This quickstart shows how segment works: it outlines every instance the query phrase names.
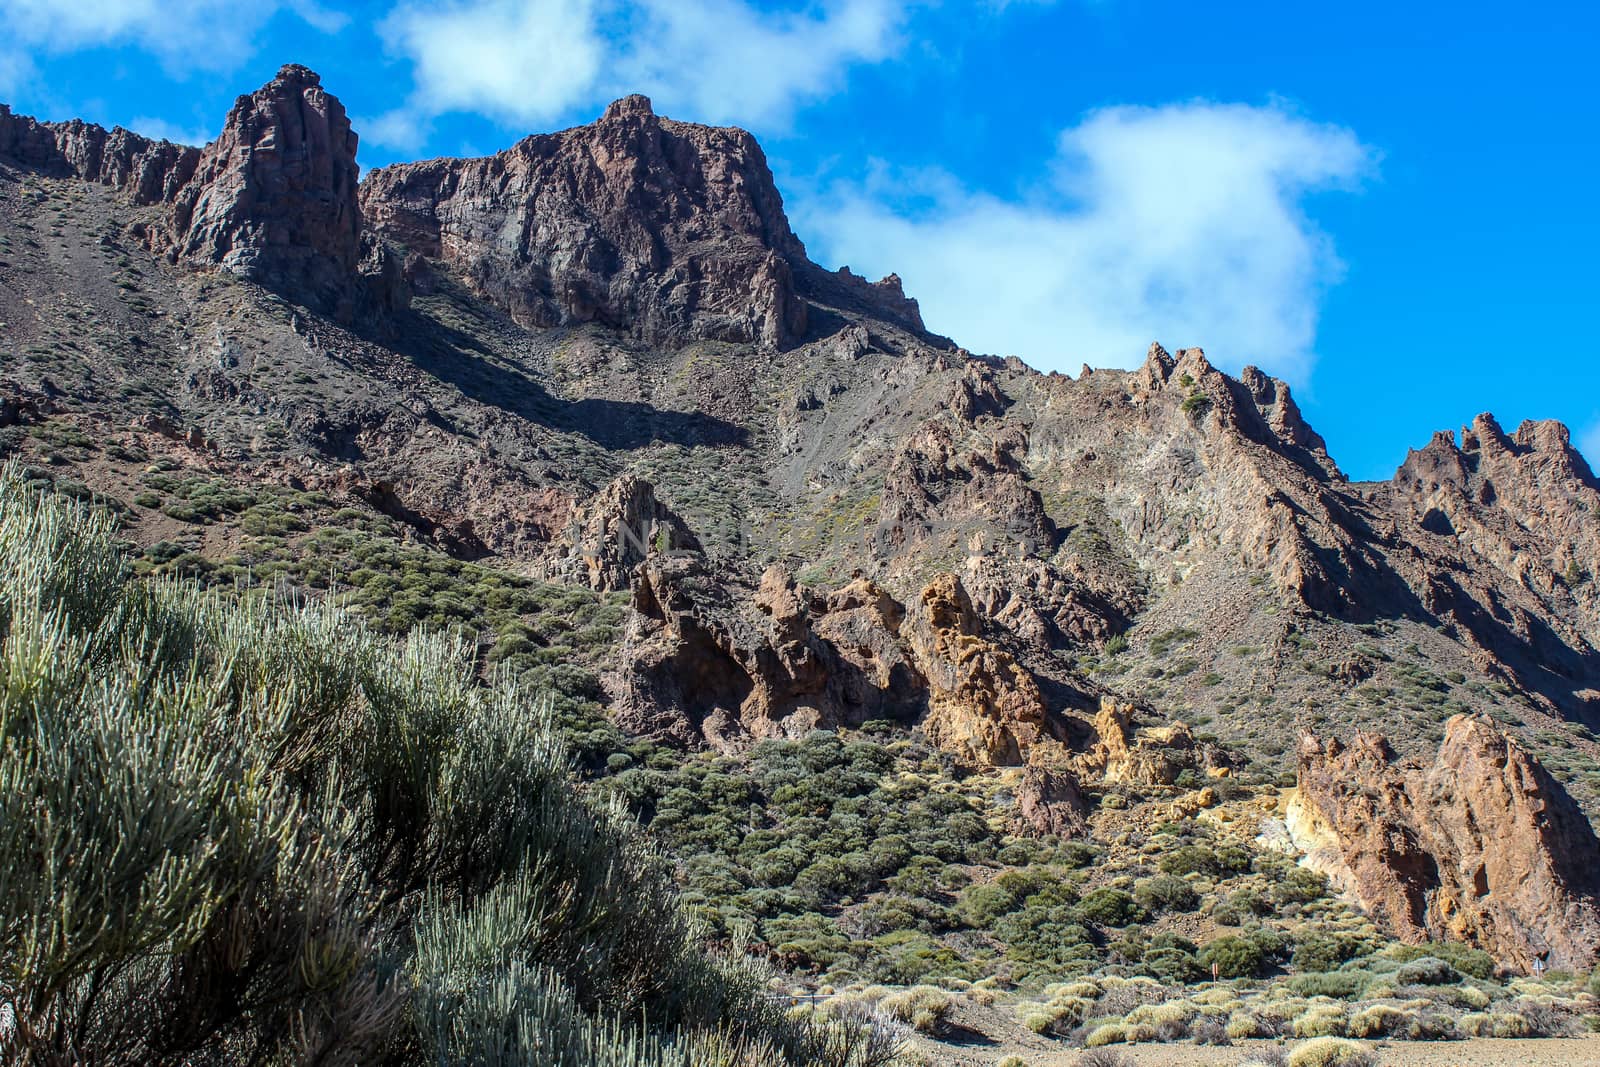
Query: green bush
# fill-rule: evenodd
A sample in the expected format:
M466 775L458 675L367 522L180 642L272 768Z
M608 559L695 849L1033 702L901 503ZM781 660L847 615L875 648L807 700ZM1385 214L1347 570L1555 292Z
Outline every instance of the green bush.
M1211 941L1199 950L1198 959L1201 965L1208 970L1215 966L1219 976L1225 978L1249 977L1259 973L1265 962L1265 953L1258 941L1250 937L1227 935Z
M487 687L476 682L470 647L447 635L417 635L397 645L326 604L292 607L262 596L238 599L164 579L132 581L107 517L29 490L10 468L0 478L0 868L0 983L13 1019L1 1050L22 1063L90 1062L715 1063L728 1047L769 1048L785 1062L883 1062L882 1042L861 1028L788 1023L761 995L764 974L742 959L708 955L675 895L672 874L615 806L595 805L575 791L545 702L503 679Z
M1395 980L1405 985L1440 985L1453 984L1461 980L1462 975L1448 963L1441 959L1429 956L1423 956L1402 965L1395 973Z
M1386 952L1388 956L1403 964L1427 957L1443 960L1460 973L1476 979L1488 979L1494 972L1495 963L1492 955L1486 951L1472 948L1461 942L1432 942L1422 945L1400 945Z
M1152 911L1185 913L1195 910L1199 902L1198 894L1190 884L1177 876L1163 874L1140 882L1136 885L1134 896L1139 904Z

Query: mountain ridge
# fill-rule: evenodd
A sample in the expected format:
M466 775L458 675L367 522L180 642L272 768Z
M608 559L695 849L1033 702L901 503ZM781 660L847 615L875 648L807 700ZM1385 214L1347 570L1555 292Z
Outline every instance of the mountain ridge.
M581 503L662 446L742 455L750 469L736 506L768 520L730 556L712 538L701 548L707 570L739 591L722 609L725 629L753 604L759 573L779 561L846 580L852 553L907 606L938 570L955 568L989 630L1070 706L1092 707L1106 684L1061 658L1155 619L1228 618L1222 629L1243 633L1239 564L1305 622L1414 618L1441 626L1477 671L1525 691L1548 714L1595 718L1593 592L1580 562L1600 549L1588 518L1599 496L1593 474L1559 423L1529 422L1508 436L1489 415L1410 454L1389 482L1350 483L1283 383L1250 366L1229 377L1193 348L1170 354L1155 344L1137 370L1042 375L1019 361L974 356L927 332L893 276L878 284L813 265L790 227L761 148L747 132L664 120L638 95L614 102L594 124L527 137L493 156L383 166L357 178L357 135L314 71L290 64L258 92L239 97L217 139L197 150L74 122L47 125L0 111L0 151L25 166L109 186L140 211L125 233L167 264L240 276L326 317L335 333L295 315L267 332L314 357L342 352L350 386L300 402L240 379L219 325L216 364L193 369L176 404L195 406L219 455L272 457L240 407L280 408L312 482L343 485L456 551L520 558L553 575L573 550L556 532ZM440 388L482 425L467 436L432 402ZM484 429L516 439L507 456L492 460L473 441ZM580 454L538 468L546 431ZM439 463L424 443L442 429L456 455ZM1249 672L1275 693L1283 664ZM851 498L858 513L847 536L834 511ZM443 309L472 319L467 332L441 322ZM1353 652L1350 677L1377 670ZM1110 543L1073 551L1076 534Z

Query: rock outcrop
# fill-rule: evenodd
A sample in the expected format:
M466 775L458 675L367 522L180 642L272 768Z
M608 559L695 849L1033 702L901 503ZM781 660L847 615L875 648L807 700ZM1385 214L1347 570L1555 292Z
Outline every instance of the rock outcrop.
M301 65L285 65L266 86L238 98L217 138L202 149L154 141L119 128L110 131L78 120L53 125L13 114L0 104L0 156L51 174L68 175L120 189L137 205L158 205L164 209L155 223L138 225L149 246L193 267L226 270L347 324L364 309L393 310L407 301L398 262L374 236L364 232L358 194L357 137L340 101L322 88L319 75Z
M173 198L171 236L173 254L190 262L222 268L346 321L353 317L362 230L356 158L358 140L341 103L321 87L320 77L303 66L289 65L262 89L237 99L218 138L203 150L193 177Z
M1351 892L1391 934L1407 941L1462 940L1490 951L1502 966L1528 971L1538 959L1557 969L1588 970L1600 949L1600 844L1579 806L1534 758L1484 718L1459 715L1448 721L1444 739L1433 762L1401 761L1380 735L1359 732L1348 746L1307 736L1299 749L1299 785L1287 818L1291 833L1335 883Z
M1025 770L1016 794L1018 827L1021 832L1044 836L1077 837L1087 833L1089 808L1076 776L1069 768L1031 762Z
M1181 722L1135 731L1132 725L1134 707L1108 696L1102 698L1100 709L1093 721L1095 739L1087 750L1075 758L1075 766L1082 777L1114 784L1154 787L1174 785L1184 770L1208 771L1225 767L1224 755L1213 746L1201 744L1187 725Z
M862 579L825 595L802 588L782 567L769 568L751 593L710 580L703 561L691 555L651 556L639 566L631 614L618 667L607 681L618 721L639 732L732 749L756 738L800 735L812 729L859 725L874 718L913 723L927 703L927 682L901 645L904 608L877 585Z
M1049 738L1045 701L1033 676L1011 655L981 635L981 624L958 577L946 573L934 579L914 602L907 625L908 645L929 686L928 709L922 726L932 742L979 766L1020 765L1029 749Z
M137 205L169 203L194 175L201 156L201 149L147 138L119 127L110 130L78 119L60 123L42 123L30 117L13 115L8 107L0 103L0 159L8 159L51 175L68 176L115 187L127 193Z
M702 547L681 518L657 498L652 483L631 474L613 481L574 511L565 527L555 537L539 569L544 578L586 585L600 591L631 589L637 568L653 553L699 552Z
M675 344L696 338L784 346L806 331L807 307L794 288L793 261L804 261L804 249L790 228L764 155L751 134L660 119L644 96L630 96L613 103L593 125L528 138L489 158L404 164L377 169L362 184L362 205L378 233L462 273L480 293L529 327L594 322L625 330L650 343Z

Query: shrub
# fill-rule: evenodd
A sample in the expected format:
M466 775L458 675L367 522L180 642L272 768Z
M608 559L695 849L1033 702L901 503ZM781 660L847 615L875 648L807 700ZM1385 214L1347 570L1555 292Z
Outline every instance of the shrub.
M947 1030L947 1018L955 1005L953 997L944 991L928 985L919 985L884 998L878 1004L879 1009L892 1018L909 1025L918 1032L938 1036Z
M1294 1020L1292 1028L1295 1037L1306 1037L1343 1036L1347 1031L1347 1022L1345 1018L1343 1006L1337 1004L1313 1003Z
M1323 1037L1308 1041L1294 1048L1288 1056L1287 1067L1375 1067L1376 1060L1365 1048L1356 1042L1334 1037Z
M1320 996L1341 999L1353 999L1362 995L1371 979L1371 975L1358 970L1306 974L1293 976L1284 985L1297 996L1312 997Z
M1228 935L1213 940L1199 950L1198 959L1203 968L1209 969L1215 965L1219 977L1228 978L1249 977L1259 972L1265 960L1265 955L1261 946L1256 940L1248 937Z
M1112 1044L1123 1043L1128 1040L1128 1030L1120 1023L1107 1023L1096 1027L1085 1037L1085 1044L1088 1048L1093 1049Z
M1494 972L1494 958L1486 951L1472 948L1460 942L1434 942L1418 946L1397 946L1384 953L1402 964L1428 957L1443 960L1462 974L1482 980L1491 977Z
M1232 1044L1232 1039L1228 1032L1228 1027L1222 1019L1210 1016L1196 1019L1189 1027L1189 1035L1195 1044L1205 1046L1228 1046Z
M1134 898L1119 890L1108 888L1102 888L1093 891L1084 896L1077 907L1077 913L1083 921L1110 927L1122 927L1137 918L1138 909Z
M0 475L0 795L0 981L12 1021L1 1051L23 1062L556 1062L666 1064L671 1042L694 1051L718 1043L770 1051L791 1063L883 1063L887 1041L870 1026L789 1023L761 995L766 974L744 959L708 955L675 895L673 874L616 807L592 802L572 788L567 757L550 724L549 704L502 678L487 687L476 682L471 646L449 635L417 635L395 644L325 603L295 607L261 596L241 600L167 580L132 581L109 518L28 489L10 468Z
M1134 896L1138 903L1153 911L1178 912L1190 912L1198 906L1199 898L1194 888L1181 878L1172 875L1165 874L1140 881L1136 886Z
M1240 1063L1239 1067L1288 1067L1288 1058L1286 1052L1277 1046L1271 1046L1266 1048L1258 1049L1252 1052Z
M1452 984L1461 980L1462 976L1448 963L1436 957L1425 956L1403 964L1395 974L1395 979L1403 985L1437 985Z
M1077 1067L1127 1067L1128 1059L1120 1052L1105 1048L1092 1048L1079 1056L1076 1062Z
M1391 1005L1375 1004L1362 1009L1351 1016L1347 1030L1348 1036L1356 1038L1370 1038L1405 1034L1415 1020L1415 1016Z

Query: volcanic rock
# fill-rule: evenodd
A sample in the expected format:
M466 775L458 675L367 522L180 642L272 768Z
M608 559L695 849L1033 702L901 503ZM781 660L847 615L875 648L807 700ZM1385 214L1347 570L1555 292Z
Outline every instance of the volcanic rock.
M906 635L913 656L929 685L928 711L923 726L929 740L969 762L981 766L1020 765L1028 750L1049 737L1045 701L1034 678L1013 656L982 636L980 622L958 577L947 574L936 577L917 598L907 620Z
M1206 769L1222 766L1222 755L1212 747L1199 743L1188 726L1180 722L1136 732L1132 726L1133 706L1108 696L1102 698L1100 709L1093 721L1095 739L1088 750L1074 759L1080 775L1110 783L1123 783L1144 787L1173 785L1185 769Z
M1290 831L1334 882L1353 894L1391 934L1409 942L1463 940L1491 952L1502 966L1529 971L1538 959L1557 969L1588 970L1600 948L1600 844L1579 806L1537 761L1484 717L1458 715L1449 720L1436 759L1401 761L1380 735L1359 732L1348 747L1306 736L1299 747L1299 785L1289 813Z
M289 64L265 87L236 101L218 138L203 149L193 179L175 195L172 214L173 253L191 262L214 265L288 295L314 309L348 320L354 313L355 281L361 253L362 220L358 198L357 138L340 102L322 88L319 76L305 67Z
M1088 828L1088 805L1082 794L1078 780L1071 770L1063 766L1050 766L1038 763L1029 763L1017 791L1018 819L1024 831L1043 836L1050 835L1072 837L1084 835Z
M435 161L379 168L362 185L362 204L376 231L419 254L441 260L467 277L478 291L527 326L596 322L629 331L649 343L673 344L700 338L783 346L806 330L806 303L796 294L791 260L804 260L804 248L791 231L764 155L753 137L742 130L712 128L658 118L645 96L631 96L613 103L593 125L529 138L489 158Z
M651 554L665 552L700 552L700 544L679 516L657 499L653 485L645 479L630 475L614 480L575 511L565 528L559 533L540 569L544 577L583 584L602 592L632 588L636 568Z

